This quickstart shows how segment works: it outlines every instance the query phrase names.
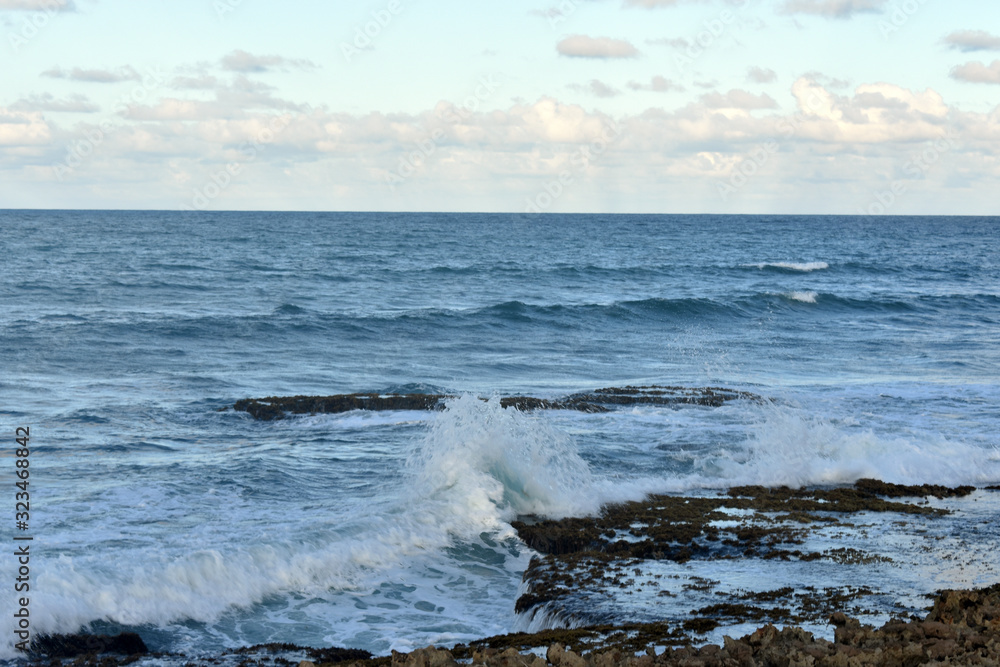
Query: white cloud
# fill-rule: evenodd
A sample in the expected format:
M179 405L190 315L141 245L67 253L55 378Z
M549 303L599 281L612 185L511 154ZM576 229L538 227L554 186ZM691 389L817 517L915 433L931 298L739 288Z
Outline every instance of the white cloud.
M800 136L823 142L858 145L929 140L940 136L948 123L949 109L940 94L931 89L918 93L887 83L866 84L858 87L852 97L835 95L813 80L802 77L792 87L802 119Z
M952 78L968 82L1000 84L1000 60L994 60L989 66L977 61L969 62L964 65L953 68L950 74Z
M59 67L52 68L41 73L43 77L66 79L83 82L108 83L115 83L124 81L141 80L141 76L132 66L125 66L114 70L108 69L84 69L77 67L67 71Z
M286 71L290 68L301 69L311 69L317 67L316 63L306 60L289 59L282 56L274 55L257 56L242 50L235 50L222 58L221 64L224 69L231 71L245 73L259 73L271 71L277 69Z
M200 75L198 76L179 76L174 78L170 85L176 89L205 90L212 90L219 86L220 82L216 77L208 75Z
M753 66L748 69L747 79L755 83L762 84L775 82L777 78L777 73L770 69Z
M788 14L809 14L833 18L849 18L858 13L876 13L881 11L889 0L787 0L781 8L782 12Z
M624 0L624 5L627 6L641 7L645 8L670 7L676 6L680 0Z
M98 106L90 102L86 96L78 94L71 95L68 99L61 100L48 93L33 94L12 104L9 109L15 111L39 111L62 112L92 113L100 110Z
M0 0L0 10L44 11L75 11L75 6L72 0Z
M628 83L629 88L637 91L641 90L655 92L665 92L676 91L683 92L686 88L660 75L653 76L648 84L644 84L634 81Z
M772 109L778 107L776 101L768 95L764 94L758 96L743 90L735 89L725 94L713 93L703 95L701 99L703 104L710 109L736 109L749 110Z
M22 112L0 107L0 144L7 147L30 146L48 143L51 139L51 129L40 112Z
M560 54L572 57L609 59L614 58L633 58L639 54L638 50L628 41L603 37L597 38L581 35L575 35L560 41L557 45L557 50Z
M618 96L621 92L610 85L595 79L586 85L573 84L569 88L579 91L588 93L600 98L608 98Z
M774 182L764 173L740 195L793 193L805 187L814 201L843 202L843 193L853 186L864 196L892 165L901 165L927 142L941 140L949 131L961 135L963 168L989 183L1000 182L1000 167L991 162L1000 133L1000 107L991 114L962 113L948 106L935 90L913 91L887 83L865 84L844 95L804 76L790 89L800 108L796 113L779 113L773 98L740 90L702 95L698 101L675 110L656 109L617 118L548 97L491 111L471 111L448 101L419 113L355 114L320 109L250 109L239 95L269 97L244 78L218 87L214 101L162 99L147 107L132 107L119 130L106 137L99 150L67 182L125 186L122 174L146 178L145 193L189 202L192 186L231 162L247 163L240 177L215 208L277 205L344 206L347 196L352 206L518 209L548 179L573 165L574 154L606 135L611 125L621 129L611 148L585 173L575 172L579 188L563 202L572 207L595 192L652 206L667 192L694 202L703 190L712 201L719 201L713 185L758 146L778 139L782 149L774 158ZM46 123L39 113L0 111L0 138L13 149L3 151L3 166L28 163L17 151L43 151L47 161L32 157L40 169L64 158L67 146L98 127L92 123L62 129ZM400 160L433 137L435 151L391 197L384 180L397 169ZM287 119L249 163L242 146L267 130L278 119ZM337 181L337 198L322 199L319 183ZM169 183L161 170L170 163Z
M944 42L954 49L966 52L971 52L985 50L1000 50L1000 37L991 34L981 30L965 30L953 32L944 38Z
M677 49L685 49L691 46L691 44L686 38L659 38L657 39L653 39L647 40L647 43L653 45L662 45Z

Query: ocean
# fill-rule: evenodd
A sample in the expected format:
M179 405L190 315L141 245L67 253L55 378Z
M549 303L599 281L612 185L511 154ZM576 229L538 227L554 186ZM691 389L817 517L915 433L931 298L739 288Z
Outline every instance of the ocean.
M381 655L433 644L445 646L528 627L513 608L532 553L510 526L521 515L556 518L594 514L602 505L655 493L705 494L743 484L831 487L870 477L901 484L996 485L1000 473L1000 218L315 213L0 211L0 426L8 508L2 531L9 555L0 557L0 659L15 659L18 621L16 536L30 540L30 633L136 631L152 650L197 657L264 641L359 648ZM968 511L904 539L872 540L890 564L869 568L798 563L776 575L771 563L750 559L682 565L702 577L749 586L762 579L820 586L849 578L879 587L888 608L920 609L924 595L943 587L997 584L998 495L982 489L956 505ZM519 395L555 398L599 388L645 385L720 386L764 396L766 401L733 401L721 406L626 406L604 413L504 410L497 397ZM357 392L449 394L445 411L346 412L260 421L230 408L242 398ZM30 429L30 519L15 527L16 430ZM656 618L690 609L692 601L620 600L605 610L609 618Z

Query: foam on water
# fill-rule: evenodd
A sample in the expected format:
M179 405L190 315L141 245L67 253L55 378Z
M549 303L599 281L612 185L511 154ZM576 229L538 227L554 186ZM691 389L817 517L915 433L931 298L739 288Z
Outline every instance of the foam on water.
M814 291L793 291L785 294L786 298L796 301L806 303L816 303L818 294Z
M698 473L675 481L670 490L680 491L692 488L724 488L736 485L755 484L770 486L785 485L796 488L812 485L848 484L862 478L875 478L892 483L961 485L990 483L1000 480L1000 450L953 440L931 432L888 435L880 434L856 424L812 416L799 408L771 405L761 408L757 420L749 424L745 441L735 448L721 450L697 463Z
M240 609L247 610L277 596L300 595L324 598L338 591L361 592L376 587L387 577L427 558L436 572L444 568L447 550L483 540L509 540L516 536L508 521L521 513L555 517L591 513L601 506L588 465L578 456L571 438L548 424L541 416L502 408L498 397L485 402L471 395L450 400L445 410L436 415L408 461L401 482L384 492L390 499L368 507L359 503L350 522L331 528L305 528L295 537L269 537L267 526L278 519L247 506L232 516L231 534L189 535L190 552L150 545L123 550L102 548L101 553L37 561L38 593L32 591L32 628L35 633L72 633L96 620L131 626L164 626L190 620L211 625ZM350 415L343 418L354 425L384 426L386 421ZM328 429L331 420L306 420L294 426L296 430L311 424ZM264 539L246 540L247 518ZM9 639L0 658L14 656ZM109 496L104 500L123 505L130 501ZM13 634L10 620L6 621L8 639ZM519 572L502 575L514 581Z
M812 262L763 262L753 265L762 270L768 268L789 270L790 271L809 272L828 269L830 265L826 262L818 261Z
M424 445L410 461L411 467L418 471L415 492L428 493L425 498L446 500L459 512L484 512L483 521L507 520L519 514L536 514L554 518L591 513L599 509L600 501L592 495L594 481L586 462L579 456L570 437L553 427L543 415L503 409L497 396L486 402L468 395L449 401L446 410L432 425Z

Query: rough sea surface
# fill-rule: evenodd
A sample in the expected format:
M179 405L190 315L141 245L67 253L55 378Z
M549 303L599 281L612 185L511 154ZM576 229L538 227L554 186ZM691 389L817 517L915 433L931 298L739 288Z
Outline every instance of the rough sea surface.
M136 630L153 650L200 655L262 642L349 646L380 654L432 644L446 645L521 628L513 610L522 574L532 554L508 524L520 514L560 517L593 513L604 503L659 492L705 493L739 484L830 486L870 477L904 484L987 485L1000 483L1000 223L998 218L504 215L0 211L0 463L8 490L0 562L0 660L15 657L14 534L31 534L30 628L34 634ZM997 494L980 490L966 500L938 503L967 510L902 537L867 540L894 563L870 566L797 563L776 573L772 563L752 560L670 565L672 575L707 578L743 588L855 583L878 587L887 609L920 609L936 588L997 583ZM721 407L628 407L608 413L518 412L472 398L518 394L553 397L604 387L651 384L730 387L764 395L772 402L737 401ZM226 408L241 398L362 391L458 394L445 412L356 412L260 422ZM30 427L30 530L14 529L15 428ZM646 599L608 601L610 618L656 618L663 608ZM680 600L672 612L703 605L698 600Z

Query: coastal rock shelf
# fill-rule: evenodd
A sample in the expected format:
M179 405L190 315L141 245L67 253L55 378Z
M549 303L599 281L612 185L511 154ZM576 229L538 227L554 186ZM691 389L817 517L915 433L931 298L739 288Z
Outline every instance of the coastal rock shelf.
M533 559L523 577L522 592L515 605L522 627L583 626L665 622L682 635L665 637L665 643L682 642L714 631L763 622L823 625L834 611L879 617L915 611L898 605L892 591L881 589L887 578L912 569L913 563L895 562L897 553L931 554L926 543L944 545L936 533L949 530L939 522L953 513L940 505L945 501L961 501L977 491L974 487L904 486L864 478L851 487L794 490L748 486L732 488L725 495L690 497L662 495L606 507L597 516L544 520L526 516L512 523L523 541L542 555ZM912 549L883 550L881 540L912 540ZM826 573L816 579L809 571ZM967 502L981 506L978 497Z
M922 618L892 620L877 629L837 611L827 621L835 627L833 642L794 626L780 629L768 623L736 640L726 636L721 643L696 646L683 640L684 633L662 623L547 631L531 634L521 633L487 638L448 650L431 646L406 653L392 652L391 656L372 658L366 652L343 649L314 649L283 644L252 647L217 657L201 657L185 662L192 667L226 666L241 667L276 665L307 667L457 667L461 664L489 667L784 667L796 666L833 667L944 665L1000 666L1000 585L974 590L948 590L937 593L931 610ZM141 660L141 656L104 648L80 653L72 663L64 663L54 654L44 663L38 653L34 664L110 667L162 664ZM123 658L108 654L119 652Z
M618 406L637 405L669 406L694 405L717 407L727 402L740 399L759 401L764 399L754 393L715 387L696 388L652 385L637 387L633 386L604 388L555 399L546 399L527 396L502 397L501 402L502 407L523 410L537 410L541 409L572 410L588 413L608 412ZM381 411L398 410L441 410L450 395L417 393L395 394L357 393L321 396L270 397L237 401L233 407L237 411L246 412L258 420L269 421L283 418L293 414L331 414L359 410Z

